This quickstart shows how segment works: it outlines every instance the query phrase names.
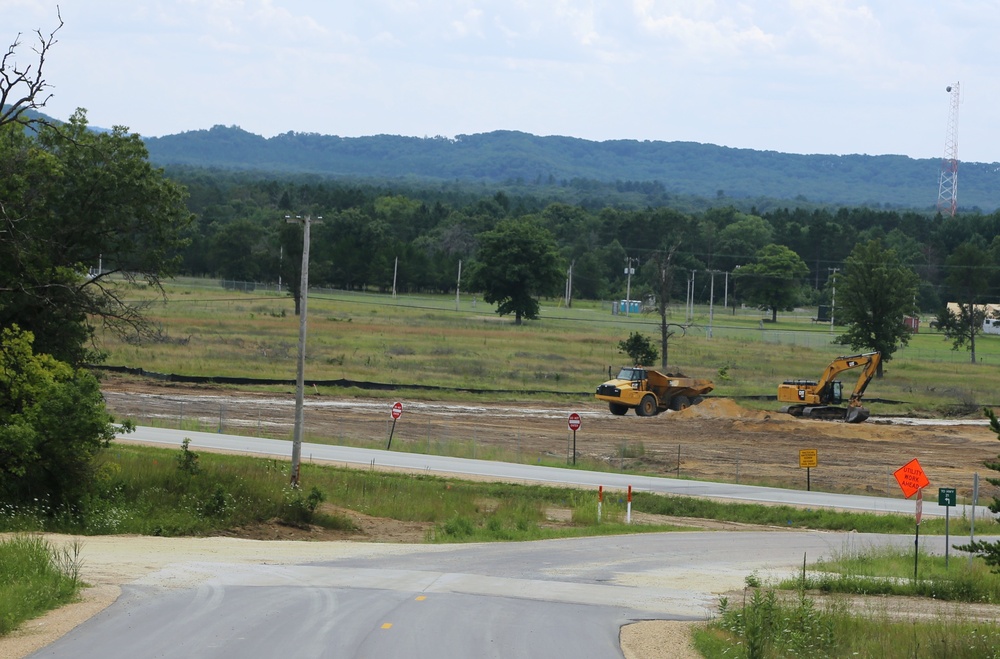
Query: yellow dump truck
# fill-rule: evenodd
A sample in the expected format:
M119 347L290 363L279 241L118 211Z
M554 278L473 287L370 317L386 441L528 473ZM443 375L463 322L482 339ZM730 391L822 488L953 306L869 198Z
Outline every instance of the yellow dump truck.
M653 416L666 409L683 410L693 404L701 402L704 396L713 390L714 386L711 380L689 378L681 374L664 373L642 366L622 367L617 377L604 383L597 388L596 398L608 402L611 413L615 415L624 415L630 409L635 409L637 416Z

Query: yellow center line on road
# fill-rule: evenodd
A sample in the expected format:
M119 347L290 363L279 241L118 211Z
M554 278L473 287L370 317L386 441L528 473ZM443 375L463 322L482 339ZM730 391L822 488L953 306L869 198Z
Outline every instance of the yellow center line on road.
M382 629L389 629L392 627L392 623L391 623L386 622L385 624L384 622L381 626Z

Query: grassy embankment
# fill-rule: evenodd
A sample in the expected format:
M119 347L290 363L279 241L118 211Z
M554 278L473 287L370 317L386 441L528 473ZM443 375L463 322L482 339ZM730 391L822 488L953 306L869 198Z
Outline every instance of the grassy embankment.
M718 617L696 635L697 645L707 658L731 656L735 653L750 657L814 656L819 657L962 657L975 658L1000 656L1000 629L992 619L978 620L957 603L999 604L1000 600L1000 574L992 572L980 559L970 561L966 555L952 550L950 558L895 548L885 547L848 550L813 564L799 574L779 582L774 588L763 587L754 574L747 578L747 589L742 603L722 599ZM885 600L876 600L859 613L857 603L848 598L852 595L920 597L935 601L957 602L946 614L939 613L918 624L889 610ZM779 596L775 589L797 592L797 598ZM811 596L810 592L828 595L821 605Z
M196 452L186 447L176 450L117 444L102 454L97 465L98 489L79 512L0 508L0 531L46 531L88 534L205 535L271 521L292 525L314 525L350 533L356 530L344 513L348 509L375 517L428 524L425 540L432 542L507 541L618 533L676 530L676 525L624 525L626 504L621 493L607 492L601 521L597 520L596 492L544 486L470 482L427 475L411 475L303 464L301 478L307 489L294 491L288 487L288 462L270 459ZM785 506L728 503L636 492L633 499L633 512L684 518L733 521L783 527L899 533L912 531L912 519L906 516L801 509ZM924 534L944 533L943 519L924 522ZM979 520L976 531L982 534L996 532L994 524ZM952 521L951 533L959 534L963 524ZM551 520L552 510L565 511Z
M82 586L79 576L79 544L75 543L61 550L56 549L42 538L20 535L0 540L0 635L8 634L25 621L73 600Z
M822 604L801 592L797 599L779 598L773 590L749 586L743 602L722 601L718 617L705 628L695 631L695 647L708 659L722 659L733 656L754 659L796 657L812 657L818 659L877 657L881 659L916 659L929 658L968 659L997 659L1000 655L1000 628L991 621L980 621L957 610L950 614L940 615L917 621L896 615L882 601L861 607L846 598L833 598Z
M524 400L528 391L532 400L559 399L594 404L590 392L606 377L609 365L616 369L625 361L616 344L635 330L657 341L658 319L651 315L612 316L606 303L576 301L571 309L544 302L540 320L514 326L509 318L499 319L488 305L464 297L457 312L453 296L397 296L317 292L310 295L307 378L320 380L337 379L494 390L489 399ZM250 376L295 379L298 327L291 298L273 293L240 293L189 283L168 285L166 301L155 301L149 313L163 333L156 344L132 345L105 336L109 364L140 366L148 370L189 375ZM836 334L827 326L812 323L808 314L779 314L779 323L762 323L758 310L739 310L736 315L717 307L710 321L707 307L699 307L686 336L674 336L670 344L670 367L717 382L714 395L736 397L745 405L771 409L775 403L742 397L774 395L778 383L787 378L816 378L834 356L851 353L848 347L831 343ZM872 405L879 414L978 413L978 406L998 403L991 366L1000 363L1000 336L980 336L976 356L983 364L970 365L967 351L954 351L941 334L922 331L886 365L886 378L871 383L867 397L903 402ZM476 397L468 392L407 391L408 398L454 399ZM393 397L399 393L365 391L365 395ZM671 322L684 323L683 312L677 308ZM849 371L843 378L849 387L856 377ZM136 296L150 295L137 289Z

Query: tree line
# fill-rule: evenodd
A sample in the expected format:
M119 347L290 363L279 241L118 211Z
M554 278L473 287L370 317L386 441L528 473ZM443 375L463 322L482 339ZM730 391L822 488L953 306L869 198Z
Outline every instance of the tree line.
M710 273L716 273L716 284L746 268L768 271L789 254L770 246L784 247L802 262L789 270L795 285L766 307L831 304L833 280L856 245L878 239L918 276L917 309L932 314L958 294L949 277L963 259L952 257L959 249L985 253L988 264L996 265L1000 213L941 216L928 213L862 208L816 209L789 207L762 212L725 205L691 214L667 206L636 208L608 205L596 208L499 191L492 192L400 184L362 185L319 180L302 181L193 169L167 169L169 177L189 190L188 208L196 218L187 231L188 245L180 253L183 273L249 281L292 281L298 265L300 230L283 222L285 215L307 213L325 220L313 229L311 283L345 289L391 290L395 272L397 292L455 292L459 260L469 263L476 258L481 236L508 220L526 221L544 230L553 241L565 273L572 267L574 298L614 299L625 298L627 258L637 262L640 276L631 281L641 295L651 294L657 253L678 244L672 267L677 271L670 294L683 300L693 270L695 300L707 303L711 288ZM758 304L767 291L742 290L738 284L730 300ZM989 278L975 296L984 300L1000 298L1000 284ZM548 295L563 289L558 281L552 290L537 292Z

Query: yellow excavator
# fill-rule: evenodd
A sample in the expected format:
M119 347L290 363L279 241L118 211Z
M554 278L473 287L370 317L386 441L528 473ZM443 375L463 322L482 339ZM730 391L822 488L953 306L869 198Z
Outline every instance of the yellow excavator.
M862 397L868 385L877 371L881 356L879 352L870 352L857 355L836 357L827 367L818 381L796 380L787 380L778 387L777 401L788 403L780 411L796 416L829 420L840 420L850 423L861 423L869 417L869 412L862 404ZM846 409L838 406L843 402L843 387L842 382L833 378L844 371L860 367L864 367L849 398Z

